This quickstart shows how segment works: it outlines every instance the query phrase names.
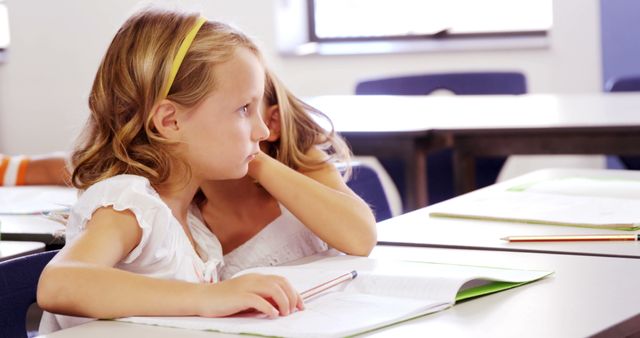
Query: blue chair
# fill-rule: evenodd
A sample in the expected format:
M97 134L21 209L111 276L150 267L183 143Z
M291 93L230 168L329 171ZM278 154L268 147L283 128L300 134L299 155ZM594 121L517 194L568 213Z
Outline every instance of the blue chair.
M350 178L347 182L347 185L369 205L373 211L377 222L393 217L388 194L377 171L371 166L367 164L358 162L354 162L352 165L352 173Z
M605 85L605 90L608 92L640 92L640 75L636 76L630 76L617 78L613 78L607 81ZM607 167L614 169L625 169L640 170L640 157L634 156L607 156Z
M0 262L0 338L4 338L27 337L26 322L27 309L36 301L36 293L38 281L41 273L45 266L58 251L54 250L41 253L34 254Z
M367 80L359 82L356 87L356 95L427 95L437 90L448 90L457 95L522 94L527 93L526 80L522 73L514 72L467 72L463 73L441 73L393 77Z
M614 78L608 80L605 85L605 90L608 92L633 92L640 91L640 75L638 76L630 76L626 77Z
M356 87L356 95L427 95L439 90L447 90L455 94L461 95L511 94L515 95L527 93L526 77L520 72L465 72L463 73L441 73L414 75L372 79L359 82ZM433 153L428 156L428 168L427 172L429 204L437 203L455 196L453 184L452 152L447 149ZM478 158L476 162L476 183L479 188L495 183L499 173L506 159L505 157L497 157L493 158ZM393 177L403 196L406 196L404 189L404 172L401 162L387 159L381 159L382 164ZM424 118L429 118L427 111Z

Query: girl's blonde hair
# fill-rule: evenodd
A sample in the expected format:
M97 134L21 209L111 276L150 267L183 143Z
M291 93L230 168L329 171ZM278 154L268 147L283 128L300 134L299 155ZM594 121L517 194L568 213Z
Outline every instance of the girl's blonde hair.
M265 100L268 106L279 105L281 132L278 141L268 143L266 153L288 166L296 170L312 170L317 169L329 162L338 162L346 165L345 177L349 177L349 166L351 155L350 149L345 142L335 131L330 118L320 111L304 102L291 93L271 71L267 70L265 85ZM312 146L318 146L327 153L328 157L321 161L309 157L307 154ZM313 115L325 119L331 126L330 130L326 130L317 123Z
M174 57L187 33L194 27L199 15L191 13L184 13L148 7L130 17L116 33L98 69L89 98L90 116L72 158L73 167L72 182L75 187L85 189L96 182L120 174L132 174L147 177L153 185L164 183L169 177L172 163L180 163L172 151L173 144L159 134L155 129L152 122L154 106L164 98L162 94L170 73ZM180 107L187 108L193 107L202 101L208 93L215 89L219 79L214 78L214 67L229 60L237 48L244 47L254 52L261 59L257 46L244 34L222 23L207 21L199 30L182 63L166 98Z

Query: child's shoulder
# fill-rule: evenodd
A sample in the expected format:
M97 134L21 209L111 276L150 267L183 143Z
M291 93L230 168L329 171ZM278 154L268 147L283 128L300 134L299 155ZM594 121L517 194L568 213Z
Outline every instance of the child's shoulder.
M135 175L118 175L103 180L94 184L81 193L74 208L91 212L97 208L110 205L118 210L127 209L138 207L161 207L165 205L156 191L151 185L148 179L144 177Z
M107 178L96 183L87 188L82 194L91 193L95 191L101 191L107 189L117 189L122 191L133 190L141 190L151 192L155 192L148 179L142 176L125 174L121 174Z

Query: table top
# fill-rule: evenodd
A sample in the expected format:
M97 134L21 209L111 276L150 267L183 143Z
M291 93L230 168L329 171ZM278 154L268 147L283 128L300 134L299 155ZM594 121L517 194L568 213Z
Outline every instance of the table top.
M454 264L464 264L508 267L522 269L553 270L554 274L542 280L523 286L460 303L449 309L371 333L375 337L394 337L424 335L430 333L448 337L584 337L600 332L617 324L630 325L633 330L640 330L640 325L626 320L638 314L637 306L640 296L636 291L637 282L640 278L640 260L622 258L543 254L516 252L505 253L493 251L406 247L377 246L370 257L376 258L407 259ZM155 327L110 321L98 321L43 336L48 338L101 337L110 338L114 336L123 337L232 337L217 333Z
M3 239L21 241L41 241L48 245L52 244L59 245L64 244L64 225L43 214L49 212L52 217L68 209L77 200L77 190L69 187L59 186L33 185L34 186L0 187L0 219L2 229Z
M0 221L2 225L2 237L8 240L21 241L38 241L47 244L64 244L64 226L60 223L39 215L0 215Z
M566 128L626 128L637 127L640 131L640 93L593 93L591 94L534 94L516 95L410 96L358 95L319 96L308 98L307 102L329 116L338 132L355 134L362 133L414 133L419 134L436 130L442 131L503 130Z
M8 260L14 258L35 253L44 251L45 247L45 244L40 242L18 241L14 241L0 240L0 261Z
M486 249L504 251L516 251L539 252L640 258L640 242L634 241L574 242L532 242L510 243L500 239L508 236L531 235L603 234L619 233L621 234L640 233L627 231L548 225L529 224L517 222L511 222L435 217L430 216L430 212L441 210L445 203L463 202L477 196L519 185L524 182L535 182L555 178L581 176L607 178L635 179L640 180L640 172L619 170L577 169L545 169L502 182L455 198L378 223L378 241L382 244L475 249Z

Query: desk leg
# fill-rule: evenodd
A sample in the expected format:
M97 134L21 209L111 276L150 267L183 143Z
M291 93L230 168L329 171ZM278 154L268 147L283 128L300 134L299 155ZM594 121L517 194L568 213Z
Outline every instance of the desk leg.
M475 177L475 157L457 150L454 150L453 155L453 166L454 188L456 195L460 195L472 191L476 188Z
M414 151L414 160L413 164L415 169L415 183L413 187L415 191L416 201L416 209L426 207L428 204L428 191L427 168L427 156L424 150L419 148Z
M410 150L404 153L403 158L405 173L405 180L406 202L404 206L404 212L412 211L424 207L428 206L428 194L427 169L427 157L425 151L419 147L413 146L409 146Z

